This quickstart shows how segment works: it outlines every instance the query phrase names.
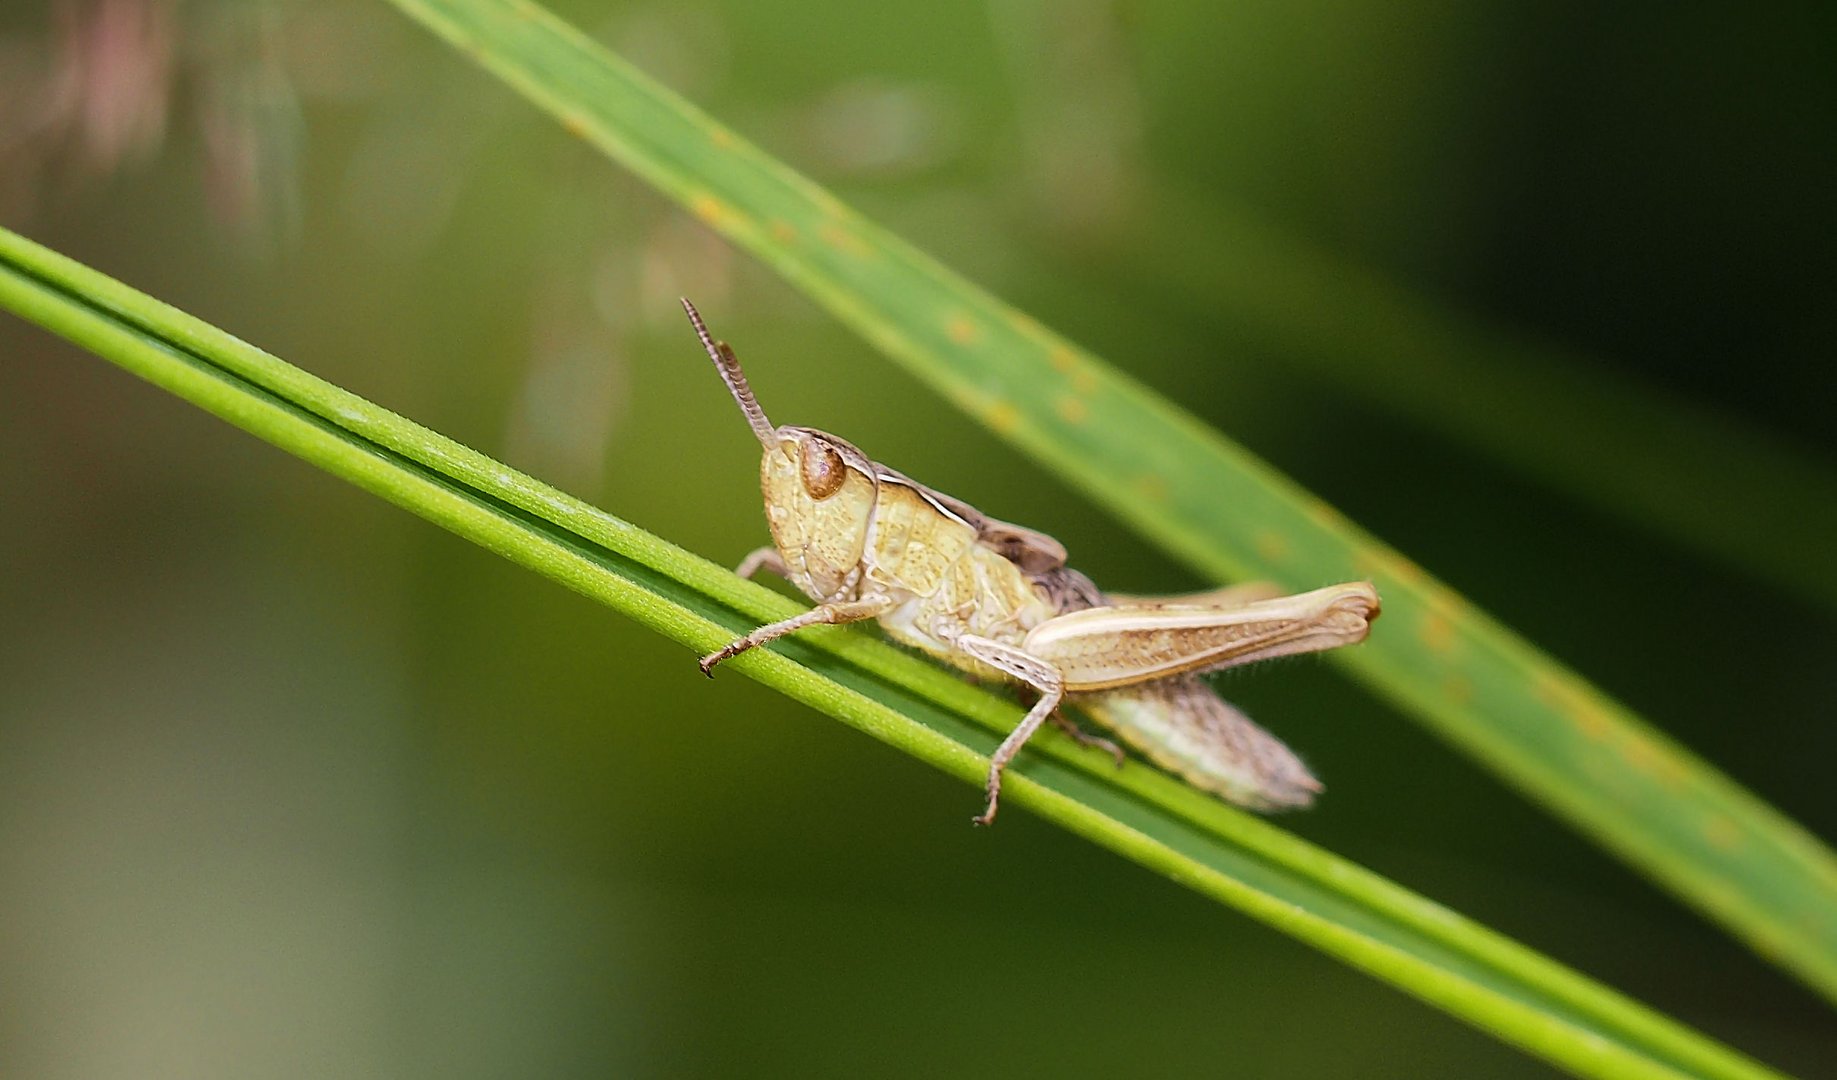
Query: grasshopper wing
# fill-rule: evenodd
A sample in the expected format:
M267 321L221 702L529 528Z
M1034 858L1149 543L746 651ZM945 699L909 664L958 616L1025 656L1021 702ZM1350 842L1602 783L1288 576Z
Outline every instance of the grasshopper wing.
M1063 568L1068 558L1066 550L1056 539L1042 532L985 517L979 529L979 540L1025 572L1031 574L1043 574Z
M1378 595L1369 583L1356 582L1231 607L1151 605L1145 606L1102 606L1055 616L1032 629L1020 645L1024 651L1057 667L1069 692L1104 690L1228 667L1276 657L1333 648L1363 640L1378 609Z
M1289 748L1219 697L1198 677L1184 677L1077 698L1076 704L1147 757L1195 785L1239 805L1260 810L1306 807L1323 787Z

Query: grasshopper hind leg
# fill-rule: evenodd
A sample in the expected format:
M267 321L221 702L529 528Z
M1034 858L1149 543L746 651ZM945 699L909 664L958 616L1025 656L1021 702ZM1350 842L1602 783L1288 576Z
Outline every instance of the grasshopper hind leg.
M1121 768L1127 761L1126 753L1119 744L1111 740L1091 733L1056 710L1050 718L1053 724L1082 747L1103 750L1112 756L1117 767Z
M1237 805L1265 812L1301 808L1310 804L1323 786L1293 751L1216 694L1211 687L1197 677L1189 677L1079 696L1079 704L1095 719L1159 765Z

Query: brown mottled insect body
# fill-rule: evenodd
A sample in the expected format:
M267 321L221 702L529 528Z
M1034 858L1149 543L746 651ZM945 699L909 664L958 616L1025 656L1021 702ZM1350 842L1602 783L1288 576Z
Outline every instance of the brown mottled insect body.
M731 656L807 626L877 619L888 636L979 676L1021 682L1039 693L1028 714L991 757L983 825L994 820L1004 766L1069 695L1099 722L1162 766L1233 802L1260 810L1305 805L1321 787L1292 751L1217 696L1196 675L1239 664L1353 643L1364 639L1379 602L1370 584L1357 581L1284 597L1268 586L1242 586L1182 597L1107 596L1066 565L1065 549L1050 536L994 519L873 461L841 438L813 429L769 424L729 347L711 337L691 304L684 309L763 447L761 486L774 547L757 550L740 565L741 575L771 568L819 603L809 612L753 631L700 661L704 673ZM1079 741L1120 751L1061 722Z

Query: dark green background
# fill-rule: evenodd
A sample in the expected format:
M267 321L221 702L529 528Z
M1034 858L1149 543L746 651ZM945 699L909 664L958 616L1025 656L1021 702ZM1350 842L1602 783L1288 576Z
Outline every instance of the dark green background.
M1538 1077L1545 1067L1283 937L1015 812L988 833L968 827L978 794L735 676L705 682L685 651L323 475L8 317L0 323L0 1051L15 1076L957 1075L1343 1077ZM568 17L875 218L1219 425L1822 836L1837 836L1837 618L1409 423L1342 389L1302 341L1205 290L1237 267L1243 224L1381 277L1437 308L1702 404L1836 469L1837 33L1820 4L1765 9L1396 3L813 3L562 4ZM13 0L0 17L0 220L361 393L723 562L763 541L752 440L673 307L685 292L738 348L773 419L833 429L898 468L1000 516L1053 531L1101 584L1137 592L1200 585L893 369L791 292L380 3L276 4L262 20L206 0L182 8L169 127L155 154L104 168L24 123L57 49L54 5ZM1294 829L1793 1072L1833 1075L1837 1025L1817 999L1314 659L1229 676L1227 692L1307 756L1329 791ZM221 182L226 129L259 199L239 210Z

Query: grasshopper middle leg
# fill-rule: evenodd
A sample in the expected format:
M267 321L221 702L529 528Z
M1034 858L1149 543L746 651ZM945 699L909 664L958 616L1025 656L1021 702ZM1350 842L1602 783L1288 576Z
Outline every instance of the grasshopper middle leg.
M1003 771L1008 763L1055 710L1064 696L1064 680L1057 667L1016 647L973 635L963 635L957 639L957 646L974 657L1035 688L1041 695L1023 720L1003 741L992 755L986 783L987 799L984 812L973 819L976 824L991 825L997 813Z

